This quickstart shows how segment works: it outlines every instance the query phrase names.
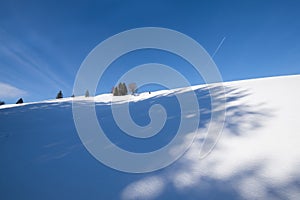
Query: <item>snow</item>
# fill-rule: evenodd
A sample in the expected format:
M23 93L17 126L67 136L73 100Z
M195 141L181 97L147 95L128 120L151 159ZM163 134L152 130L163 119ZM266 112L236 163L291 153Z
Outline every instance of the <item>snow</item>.
M199 133L190 148L181 158L171 165L161 170L143 174L133 174L116 171L102 164L92 157L82 144L77 134L72 117L72 101L84 102L89 101L95 102L99 121L103 120L104 129L111 131L110 139L119 146L128 150L142 152L154 150L166 144L172 135L167 134L177 128L178 118L177 105L173 94L177 92L186 92L184 88L146 93L135 96L112 97L109 93L87 98L83 97L68 98L29 103L18 105L4 105L0 107L0 199L7 199L300 199L300 126L298 114L300 110L300 93L299 89L300 81L300 75L274 77L237 81L224 83L227 98L226 109L226 121L220 140L212 152L202 160L198 157L204 135L209 125L207 122L210 117L209 97L205 95L208 88L215 85L192 86L198 96L201 107L201 121L199 127ZM149 121L148 110L150 105L159 103L164 106L168 114L168 122L163 135L146 142L126 137L115 126L109 111L111 102L118 103L123 103L128 101L132 102L131 114L136 122L141 125L147 125ZM190 141L191 133L187 130L183 143ZM191 118L195 117L194 113L189 113L184 117ZM157 138L160 142L152 142Z

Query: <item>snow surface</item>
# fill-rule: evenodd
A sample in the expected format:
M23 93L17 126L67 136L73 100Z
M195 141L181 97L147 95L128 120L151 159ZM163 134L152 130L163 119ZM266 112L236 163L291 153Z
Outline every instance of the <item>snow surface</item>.
M79 97L30 103L25 103L21 105L4 105L0 107L0 199L155 199L300 199L300 126L298 114L300 110L300 75L247 80L224 83L227 98L226 109L226 120L222 135L217 145L210 155L203 160L199 159L199 149L202 143L203 135L207 129L210 110L208 88L215 85L193 86L201 106L201 121L199 125L199 134L188 152L172 165L159 171L143 174L132 174L120 172L107 167L96 160L91 156L82 144L77 134L72 117L72 101L95 101L99 121L110 134L108 137L116 144L125 149L138 152L147 152L161 147L170 141L173 137L172 133L177 127L180 120L177 101L173 94L177 92L184 92L184 88L174 90L143 93L138 96L112 97L110 93L88 98ZM148 110L151 105L159 103L164 106L168 114L168 120L162 134L145 141L128 137L121 132L114 123L110 110L111 101L118 103L131 102L131 113L134 121L141 125L147 125L149 121ZM188 142L190 134L187 130L186 138Z

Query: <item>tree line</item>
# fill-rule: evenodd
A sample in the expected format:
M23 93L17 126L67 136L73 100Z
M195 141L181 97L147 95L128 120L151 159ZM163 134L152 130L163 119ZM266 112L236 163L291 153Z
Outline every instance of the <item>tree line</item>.
M121 96L128 95L128 90L129 88L129 92L133 95L135 95L137 92L137 84L135 83L131 83L128 85L128 89L125 83L120 82L118 85L112 88L112 92L114 96Z
M22 104L24 102L22 98L18 99L19 100L15 103L18 104ZM0 100L0 106L3 105L5 105L5 102Z
M60 90L56 96L56 99L60 99L63 98L63 94L61 90ZM89 90L86 90L85 95L85 97L89 97L90 95ZM73 95L72 93L71 97L75 97L74 93Z
M121 96L128 95L128 91L129 92L133 95L135 95L136 94L138 89L137 88L137 84L135 83L130 83L127 88L127 86L124 82L120 82L117 86L112 87L111 94L112 92L113 96ZM60 90L57 95L56 98L57 99L63 98L63 94L61 90ZM89 97L90 95L89 90L86 90L85 95L85 97ZM74 93L71 97L75 97Z
M118 85L113 87L111 93L112 91L113 96L121 96L128 95L128 91L129 92L133 95L135 95L137 92L137 85L136 83L132 83L128 84L128 88L127 86L124 82L120 82ZM65 98L63 96L63 94L61 90L57 93L56 98L57 99ZM16 103L16 104L20 104L24 103L23 99L21 97ZM86 90L85 95L85 97L89 97L90 95L89 90ZM5 102L0 100L0 106L5 104ZM71 97L75 97L74 93Z

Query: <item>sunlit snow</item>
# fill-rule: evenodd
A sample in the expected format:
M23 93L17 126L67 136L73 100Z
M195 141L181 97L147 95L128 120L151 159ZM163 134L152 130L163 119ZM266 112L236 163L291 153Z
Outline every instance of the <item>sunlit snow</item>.
M185 92L184 88L146 93L135 96L114 97L110 94L104 94L94 97L79 97L28 103L17 105L4 105L0 107L0 199L183 199L300 199L300 126L298 114L300 110L300 75L275 77L230 82L224 83L226 91L226 119L220 140L212 152L202 160L199 156L199 150L208 127L211 109L207 102L211 102L206 89L215 85L192 86L199 99L201 117L199 127L199 133L192 146L181 158L171 165L161 170L144 174L133 174L116 171L102 164L90 155L81 142L77 134L72 117L72 101L79 101L83 103L87 101L95 102L99 121L109 133L109 138L117 145L130 151L144 152L154 150L168 143L172 135L167 134L178 127L180 117L175 108L178 106L173 94L177 92ZM161 104L165 107L168 114L167 128L163 129L164 133L146 142L123 136L121 131L116 126L109 111L111 101L118 103L131 102L133 120L144 126L149 123L148 108L154 104ZM186 136L182 142L189 142L191 133L186 130ZM196 116L192 113L188 113L185 117L192 119Z

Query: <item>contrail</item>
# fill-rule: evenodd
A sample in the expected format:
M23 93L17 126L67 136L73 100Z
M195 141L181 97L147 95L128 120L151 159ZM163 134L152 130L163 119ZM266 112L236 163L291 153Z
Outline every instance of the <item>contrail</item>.
M226 38L227 37L223 37L222 41L220 43L213 54L212 57L213 58L219 50L223 43Z

